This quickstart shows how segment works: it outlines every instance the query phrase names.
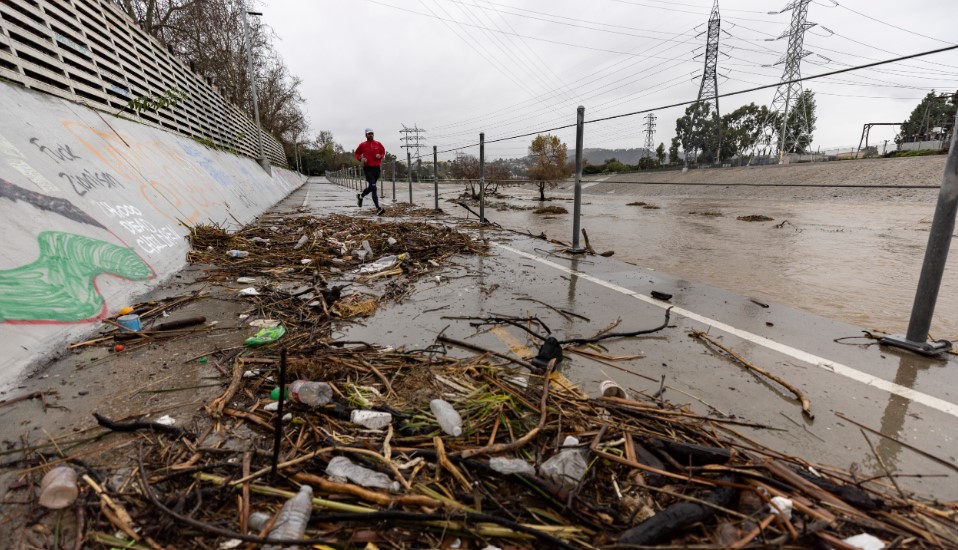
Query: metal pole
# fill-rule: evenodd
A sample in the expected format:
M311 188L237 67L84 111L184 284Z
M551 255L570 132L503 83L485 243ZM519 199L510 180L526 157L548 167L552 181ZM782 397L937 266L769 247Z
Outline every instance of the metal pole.
M396 193L396 161L395 157L392 161L392 202L397 202Z
M407 173L409 196L409 204L413 204L412 178L412 172L411 153L409 149L407 149Z
M572 247L569 252L577 254L585 253L585 249L580 247L579 242L581 207L581 196L582 188L581 181L583 166L582 160L583 156L584 116L585 106L578 106L577 111L576 140L575 175L574 194L573 229L572 243Z
M480 204L480 224L485 223L486 219L484 215L484 189L485 185L484 178L484 132L480 134L479 165L479 182L480 190L479 194Z
M434 176L435 200L435 210L439 212L439 188L438 181L439 183L438 172L438 159L437 146L434 145L433 148L434 172Z
M243 18L245 39L248 50L248 71L250 82L258 147L258 152L259 156L258 161L263 168L269 172L271 166L265 156L263 143L262 132L260 125L260 118L256 86L253 67L253 53L248 21L248 15L254 15L261 16L263 13L257 12L247 11Z
M958 132L953 132L942 183L929 237L906 336L896 335L882 339L882 343L904 348L925 355L936 355L951 349L952 345L946 340L931 342L927 341L929 331L953 234L958 213Z

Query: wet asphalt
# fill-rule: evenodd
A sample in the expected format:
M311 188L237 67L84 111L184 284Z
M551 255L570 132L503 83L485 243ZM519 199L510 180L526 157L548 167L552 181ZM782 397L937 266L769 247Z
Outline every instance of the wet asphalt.
M666 309L672 307L668 327L654 334L602 341L606 355L630 358L606 362L567 353L561 371L591 395L597 395L600 382L609 378L631 392L653 395L664 381L664 398L703 414L767 426L761 429L729 424L746 447L749 439L813 464L854 471L860 479L885 475L877 455L905 489L943 499L958 499L958 357L927 358L883 346L863 337L863 329L760 299L734 293L610 258L569 255L545 241L494 228L478 228L465 210L442 201L445 214L429 221L455 226L468 221L467 232L490 243L490 255L452 258L435 277L421 279L401 303L385 305L365 323L348 325L337 337L417 350L434 344L439 333L503 353L534 354L539 342L515 326L492 330L450 317L538 316L558 339L592 336L618 320L617 333L656 328L664 322ZM317 216L336 213L370 217L375 213L370 200L362 210L356 206L355 191L316 177L275 208L277 214L306 210ZM814 419L806 418L797 399L785 388L738 365L725 354L690 334L701 330L742 357L797 387L809 399ZM419 192L420 206L433 207L433 198ZM408 201L405 184L398 185L399 201ZM672 295L668 302L651 297L653 291ZM387 218L393 201L388 183ZM450 353L465 354L469 352L449 348ZM376 294L374 288L356 290Z

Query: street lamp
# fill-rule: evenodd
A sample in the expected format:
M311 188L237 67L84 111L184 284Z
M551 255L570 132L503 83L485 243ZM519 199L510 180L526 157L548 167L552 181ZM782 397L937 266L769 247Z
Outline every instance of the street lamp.
M248 51L248 73L250 82L256 129L256 134L258 146L258 163L269 173L271 170L270 164L265 155L264 150L258 105L258 101L253 66L253 54L248 19L248 15L259 16L263 16L261 12L247 11L243 18L244 24L244 33Z

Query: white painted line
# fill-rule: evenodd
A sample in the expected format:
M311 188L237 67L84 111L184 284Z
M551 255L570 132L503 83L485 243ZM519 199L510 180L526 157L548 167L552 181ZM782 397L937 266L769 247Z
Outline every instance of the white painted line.
M307 191L302 205L304 208L307 204L309 197L310 189L308 181L305 185L307 185Z
M867 385L874 387L935 409L958 418L958 405L871 375L846 365L825 359L821 357L732 326L682 308L671 306L673 313L709 326L771 350ZM670 307L669 305L621 286L558 264L535 255L498 243L497 246L521 256L634 298L663 309Z

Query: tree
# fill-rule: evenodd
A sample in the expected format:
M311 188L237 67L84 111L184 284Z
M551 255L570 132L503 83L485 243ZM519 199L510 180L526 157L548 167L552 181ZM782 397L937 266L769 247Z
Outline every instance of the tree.
M763 145L768 146L771 142L766 138L775 132L776 124L782 118L772 115L766 106L758 106L754 103L742 106L722 117L722 123L723 127L722 158L745 157L750 153L754 154L757 148Z
M958 105L958 90L950 95L946 93L938 94L934 91L927 94L913 110L907 120L902 123L900 134L896 139L897 143L916 141L921 141L928 136L933 128L938 127L945 129L951 127L954 122Z
M785 152L803 154L809 151L817 121L816 110L816 104L813 90L805 89L789 111L786 126L786 134L789 138L788 145ZM776 122L780 126L782 118L778 118ZM806 121L808 126L803 126Z
M537 135L529 147L529 156L530 162L529 177L537 182L541 201L545 200L544 190L548 184L551 189L558 185L557 180L566 178L569 174L566 165L568 153L567 145L563 144L558 137L549 134Z
M680 162L679 154L680 140L677 136L672 138L670 143L669 154L669 164L676 164Z
M665 162L666 156L666 152L665 148L664 143L660 143L655 151L656 158L660 165Z
M288 153L292 152L294 143L306 131L308 124L302 108L304 101L299 91L300 79L290 74L283 60L273 47L271 30L256 17L249 18L251 50L244 35L244 21L248 7L245 0L114 0L117 4L147 32L153 35L172 52L188 62L192 70L214 84L224 97L241 108L252 118L253 112L251 85L247 61L252 54L262 128L282 141Z
M685 115L676 121L676 135L679 139L684 152L692 154L692 158L698 162L710 163L717 160L717 152L715 148L717 141L719 127L716 115L709 102L697 102L688 106L685 111Z

